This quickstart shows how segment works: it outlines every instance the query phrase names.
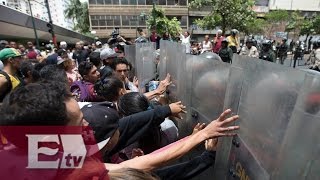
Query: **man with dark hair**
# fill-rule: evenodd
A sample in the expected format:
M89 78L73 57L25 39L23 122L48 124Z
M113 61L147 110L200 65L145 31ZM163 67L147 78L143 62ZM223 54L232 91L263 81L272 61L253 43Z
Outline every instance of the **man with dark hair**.
M40 56L40 51L34 48L34 46L32 42L30 41L28 42L27 43L27 47L26 54L29 60L30 59L36 59L39 54Z
M83 42L81 41L79 42L77 42L75 46L76 49L74 53L73 54L72 59L76 60L77 64L79 65L81 62L86 61L87 57L88 57L88 53L87 51L83 49Z
M13 41L9 41L11 42L9 43L11 48L18 49L17 43Z
M127 90L132 90L130 91L138 92L138 89L135 84L134 84L128 80L129 64L129 62L124 58L120 58L115 60L114 61L111 66L111 67L114 71L115 75L124 83Z
M49 81L51 81L62 82L66 87L68 84L68 79L66 74L64 70L60 68L56 65L54 65L50 64L52 65L47 65L42 68L41 67L40 74L41 79Z
M21 83L17 75L20 69L20 64L22 60L22 54L17 50L13 48L6 48L0 51L0 59L2 62L4 66L2 71L0 71L0 102L2 102L5 96L18 86Z
M84 61L79 64L78 70L83 79L80 81L75 81L71 86L71 92L75 95L77 96L78 101L93 102L100 101L97 97L97 96L94 90L94 84L99 80L100 76L100 74L97 68L90 62Z

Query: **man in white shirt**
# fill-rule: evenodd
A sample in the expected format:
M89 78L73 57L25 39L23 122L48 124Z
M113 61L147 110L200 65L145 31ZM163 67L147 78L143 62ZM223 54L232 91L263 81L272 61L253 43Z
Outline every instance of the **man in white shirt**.
M246 42L246 45L243 47L242 48L240 54L241 55L247 56L255 58L259 58L259 53L256 47L254 46L253 45L253 41L252 39L248 39Z

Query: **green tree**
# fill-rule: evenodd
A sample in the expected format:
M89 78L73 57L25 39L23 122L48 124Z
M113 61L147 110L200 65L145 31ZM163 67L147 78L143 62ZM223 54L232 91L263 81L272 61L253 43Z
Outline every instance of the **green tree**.
M289 19L289 13L285 10L274 10L276 11L272 11L266 14L265 18L268 25L266 27L267 36L271 37L279 27L285 27ZM285 31L285 28L284 29L281 31Z
M168 19L165 15L163 9L157 8L155 8L150 11L150 15L148 15L147 22L148 29L151 30L151 28L155 27L157 31L157 33L161 35L167 32L173 37L180 33L182 29L181 29L179 20L175 17L171 19Z
M88 4L87 2L81 3L80 0L71 0L69 5L65 11L65 17L68 18L72 19L75 23L74 28L74 30L78 31L81 33L85 34L89 32L90 30L90 26L88 8Z
M289 32L293 32L294 36L294 40L296 37L296 36L301 34L301 30L302 26L305 22L306 21L304 17L300 15L302 14L301 13L297 11L293 12L292 12L289 18L288 23L286 27L286 31Z
M245 27L244 31L246 35L254 34L255 35L263 35L264 33L265 28L267 25L266 21L264 19L260 19L256 18L257 19L254 19L250 21L249 20L245 26Z
M211 11L208 15L201 19L196 19L195 23L202 28L207 29L213 29L218 26L220 26L224 34L227 29L235 28L241 31L246 29L247 22L253 21L254 18L256 18L256 13L252 9L254 2L253 0L194 0L190 3L190 7L193 8L200 9L204 7L210 7Z

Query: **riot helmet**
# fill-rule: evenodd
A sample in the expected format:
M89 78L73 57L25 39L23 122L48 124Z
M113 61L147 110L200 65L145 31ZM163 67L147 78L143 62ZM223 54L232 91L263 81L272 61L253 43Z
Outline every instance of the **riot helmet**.
M313 43L313 48L316 49L320 48L320 38L316 39Z
M271 49L272 45L272 42L269 40L264 40L262 43L262 49L263 51L267 51Z
M231 35L234 36L235 36L240 32L238 30L234 29L231 30Z

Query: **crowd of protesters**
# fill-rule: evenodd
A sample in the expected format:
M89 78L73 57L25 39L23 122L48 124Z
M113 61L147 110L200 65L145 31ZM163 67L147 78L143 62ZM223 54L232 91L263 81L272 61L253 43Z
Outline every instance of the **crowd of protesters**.
M167 104L164 95L171 83L170 73L164 79L160 80L157 88L143 93L139 92L139 84L137 78L129 76L133 65L125 59L123 45L130 44L119 35L105 43L98 41L87 48L83 42L76 42L74 50L71 50L67 43L62 40L56 48L51 41L45 47L44 51L36 48L32 42L27 42L27 48L14 42L1 41L0 59L2 63L0 74L0 126L22 126L26 129L33 126L42 126L51 127L60 126L65 127L69 126L90 127L93 131L98 151L92 154L99 154L101 158L87 154L83 167L78 169L51 171L41 169L31 170L27 168L26 161L28 148L20 144L20 140L26 136L21 132L11 133L4 128L0 128L1 144L0 159L7 163L1 165L0 172L4 179L92 179L190 179L198 175L213 165L215 160L215 153L218 137L231 136L235 135L233 131L240 127L230 125L240 117L231 114L230 108L223 113L209 124L197 124L192 134L179 140L179 130L175 123L185 111L185 107L180 101ZM201 143L205 143L205 150L201 155L182 163L174 164L170 163L186 154ZM149 39L156 43L162 38L153 31L150 38L144 38L144 31L139 31L141 36L135 41L139 43ZM182 43L191 47L189 35L186 31L181 37ZM163 39L170 40L169 34L164 34ZM206 48L211 50L212 46L207 41Z

